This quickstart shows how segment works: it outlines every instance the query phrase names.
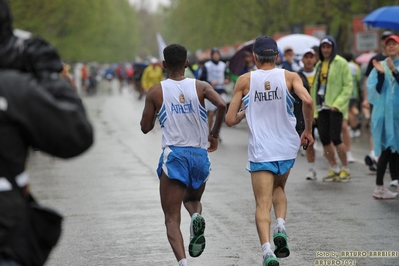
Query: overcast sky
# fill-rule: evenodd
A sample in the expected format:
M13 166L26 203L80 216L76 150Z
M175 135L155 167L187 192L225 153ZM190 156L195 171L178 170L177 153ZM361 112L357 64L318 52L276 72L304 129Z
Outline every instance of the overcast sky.
M144 0L146 1L138 0L129 0L129 2L135 5L141 3L139 2L143 2L148 6L150 10L148 11L155 11L159 4L161 4L166 5L170 3L170 0Z

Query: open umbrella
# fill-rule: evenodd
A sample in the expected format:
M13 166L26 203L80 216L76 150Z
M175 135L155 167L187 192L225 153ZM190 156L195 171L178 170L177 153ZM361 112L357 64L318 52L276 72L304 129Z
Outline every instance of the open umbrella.
M354 61L359 64L368 64L370 60L376 53L370 52L372 53L364 53L355 58L355 60Z
M313 36L304 34L289 34L291 35L287 35L280 38L276 41L279 49L283 51L287 47L291 47L293 50L294 54L298 55L302 55L303 52L307 49L320 44L320 40L317 38Z
M245 62L243 58L245 51L248 51L252 53L253 47L255 40L251 40L244 43L238 47L235 53L231 58L229 61L229 65L228 65L230 72L236 75L241 75L243 69L245 65Z
M385 6L377 9L373 11L369 14L363 19L363 23L366 23L374 27L377 27L390 29L395 30L399 30L399 6Z

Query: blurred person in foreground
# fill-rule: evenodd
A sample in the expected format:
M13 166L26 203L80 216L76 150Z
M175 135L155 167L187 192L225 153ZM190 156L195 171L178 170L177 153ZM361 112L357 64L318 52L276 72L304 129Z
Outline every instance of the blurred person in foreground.
M184 248L184 243L180 229L182 202L191 217L190 232L190 241L188 249L190 256L197 257L201 255L205 247L205 220L202 215L202 207L201 200L210 171L210 161L207 152L214 152L218 147L218 140L220 128L223 122L226 104L217 92L208 83L183 76L186 68L188 67L187 52L186 48L178 44L172 44L163 49L164 57L163 66L167 71L168 79L160 82L151 88L147 94L141 122L141 131L146 134L153 129L156 117L158 117L162 132L162 147L163 151L160 158L157 173L160 180L160 195L162 208L164 213L167 236L179 266L188 266ZM209 131L206 111L204 102L205 98L217 107L216 118L213 128Z
M6 0L0 0L0 133L0 187L0 266L35 266L44 264L49 254L49 250L43 251L42 243L37 239L32 228L33 221L28 210L31 202L31 194L29 190L29 175L26 169L30 148L35 148L54 156L62 158L69 158L79 155L88 149L93 141L93 133L91 125L86 116L84 108L67 75L60 74L64 69L62 62L54 48L45 41L36 37L25 40L13 36L11 13Z
M314 82L311 89L312 97L314 100L314 117L317 118L317 128L319 133L320 141L323 145L324 155L330 164L330 168L327 176L321 180L325 182L348 182L350 179L350 171L348 167L347 154L347 149L341 138L342 125L344 116L348 111L349 102L352 91L352 77L350 68L346 60L337 54L337 49L335 39L331 36L327 36L320 41L319 56L320 60L315 67L316 71ZM335 157L335 149L341 162L341 168Z
M387 58L382 61L373 60L373 64L374 68L369 75L367 82L367 91L369 103L373 105L373 109L371 119L371 129L373 140L375 154L378 158L376 178L376 187L373 193L373 197L377 199L389 199L397 197L397 192L392 192L384 187L383 180L388 162L392 168L391 172L399 173L399 94L399 36L392 35L385 39Z
M285 225L287 206L287 200L285 192L285 185L291 169L295 162L300 145L306 146L313 144L312 130L313 112L313 102L311 96L303 85L302 80L296 73L277 68L275 65L278 55L277 43L270 36L261 36L256 39L253 48L253 56L258 69L242 75L238 79L234 89L234 95L226 116L226 124L230 127L240 123L245 116L249 129L248 158L247 170L251 173L252 185L256 203L256 209L255 218L260 242L263 253L263 266L279 266L278 258L284 258L290 256L290 250L288 246ZM294 99L291 93L295 93L302 100L305 129L300 137L296 130L296 119L294 113ZM277 223L273 231L274 252L272 251L270 241L270 229L271 221L270 212L273 205ZM245 109L240 109L243 101Z

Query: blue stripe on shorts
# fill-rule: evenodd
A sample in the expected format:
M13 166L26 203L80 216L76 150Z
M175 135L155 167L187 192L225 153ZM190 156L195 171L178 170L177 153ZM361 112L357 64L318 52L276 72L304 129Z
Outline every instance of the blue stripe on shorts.
M210 166L211 164L209 159L207 150L202 148L184 147L169 146L164 148L163 152L160 157L157 172L159 179L163 171L167 177L171 179L175 179L181 181L188 188L198 189L201 185L207 181L210 171Z
M286 160L270 162L253 162L249 161L246 169L250 172L265 171L269 171L276 175L282 175L288 172L293 166L295 162L295 159L289 159L291 160Z

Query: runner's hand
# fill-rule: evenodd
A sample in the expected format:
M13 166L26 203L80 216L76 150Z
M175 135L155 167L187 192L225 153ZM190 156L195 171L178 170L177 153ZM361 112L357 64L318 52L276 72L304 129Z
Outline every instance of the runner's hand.
M312 132L310 132L304 131L301 136L301 147L302 145L305 151L309 145L313 145L314 141L314 139L312 135Z
M209 151L207 152L212 152L217 150L218 146L218 138L213 137L209 135L208 138L208 140L210 144L207 150Z

